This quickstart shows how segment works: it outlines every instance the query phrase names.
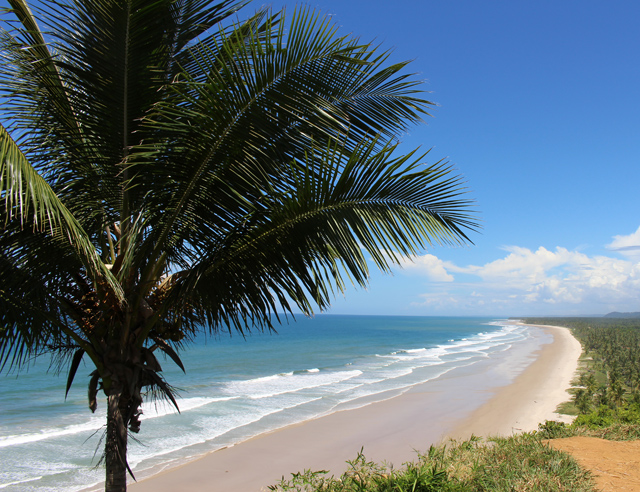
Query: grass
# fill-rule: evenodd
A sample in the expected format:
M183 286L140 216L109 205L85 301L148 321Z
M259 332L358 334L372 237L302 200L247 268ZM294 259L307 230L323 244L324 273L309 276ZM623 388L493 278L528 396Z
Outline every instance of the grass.
M362 451L349 465L349 470L339 477L330 476L324 471L309 471L293 474L290 479L284 479L269 488L273 492L427 492L435 491L444 492L516 491L521 492L593 492L597 490L589 472L581 468L570 455L554 449L546 442L550 439L577 436L587 436L619 441L640 439L640 403L634 402L614 409L603 406L585 415L580 415L573 424L568 425L561 422L548 421L540 425L537 432L525 433L505 438L493 438L485 439L474 437L466 441L451 441L445 444L431 447L427 453L418 455L418 459L396 470L367 460Z
M564 415L578 416L579 411L575 404L571 400L566 402L562 403L556 408L556 413ZM571 393L571 389L569 392Z
M596 490L588 472L580 468L571 456L551 448L538 433L527 433L507 438L493 438L486 441L476 437L464 442L451 441L447 444L431 447L427 453L398 470L391 470L381 465L367 461L362 452L350 464L350 469L337 479L324 471L293 474L290 480L285 479L268 489L280 492L352 492L369 491L373 492L490 491L533 491L558 492L562 491L589 492Z

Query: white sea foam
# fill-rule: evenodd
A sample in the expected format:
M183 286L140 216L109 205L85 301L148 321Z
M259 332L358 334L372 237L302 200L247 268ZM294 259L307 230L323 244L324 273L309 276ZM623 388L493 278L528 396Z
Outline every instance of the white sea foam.
M288 393L334 384L353 378L362 374L361 370L353 370L349 371L322 372L287 375L277 375L227 383L224 390L228 395L255 398L266 398Z
M104 426L105 422L105 416L100 417L94 417L84 423L72 425L62 428L47 428L38 433L29 433L17 435L9 435L0 437L0 448L17 445L35 442L53 438L87 432L94 432Z
M152 458L157 458L175 453L183 449L207 442L244 427L255 424L272 415L320 400L319 397L304 400L287 405L255 406L248 411L241 413L228 414L223 417L206 417L198 419L197 424L201 430L198 434L181 435L166 437L157 442L153 449L145 448L138 448L136 452L130 454L130 463L134 468L146 460Z
M164 400L160 400L153 402L144 402L142 406L143 413L140 420L146 420L161 417L172 414L177 414L178 412L171 402ZM228 401L234 397L205 398L200 397L198 398L178 398L176 401L181 413L187 412L194 409L216 402Z
M79 424L75 424L60 428L47 428L37 433L28 433L17 435L9 435L0 437L0 448L40 441L82 433L91 433L99 430L105 426L106 420L106 414L103 414L90 417L87 421ZM142 404L143 414L140 420L147 420L177 413L176 408L170 403L162 400L154 402L146 402ZM229 400L232 397L223 397L221 398L190 398L178 399L177 402L181 412L186 412L213 402ZM81 418L87 418L83 416Z
M36 476L38 477L28 478L28 479L11 482L10 483L0 484L0 490L9 486L21 484L35 481L39 480L43 478L43 476Z

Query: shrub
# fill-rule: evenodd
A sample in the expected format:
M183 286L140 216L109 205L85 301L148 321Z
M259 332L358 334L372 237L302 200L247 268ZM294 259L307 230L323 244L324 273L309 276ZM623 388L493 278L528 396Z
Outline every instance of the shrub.
M538 429L538 436L543 439L552 439L566 437L570 436L571 432L568 426L564 422L552 421L547 420L543 424L539 424Z

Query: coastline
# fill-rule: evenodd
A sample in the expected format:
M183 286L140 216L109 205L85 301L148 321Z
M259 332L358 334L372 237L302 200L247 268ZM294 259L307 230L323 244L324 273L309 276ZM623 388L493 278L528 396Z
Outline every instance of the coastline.
M527 325L539 327L554 336L554 342L543 347L535 361L518 377L510 384L499 389L486 404L479 408L457 426L447 437L458 439L467 439L473 434L480 436L496 435L507 436L515 433L535 431L539 424L547 420L556 420L570 422L573 418L555 412L556 407L561 403L569 400L571 396L567 391L571 386L571 382L578 368L578 360L582 351L580 343L574 338L569 329L563 327L543 325Z
M537 351L516 362L524 367L516 377L505 376L496 361L484 361L468 369L457 369L433 381L416 386L404 393L357 408L340 410L325 416L261 435L227 448L213 452L189 462L129 485L132 492L170 492L178 490L256 492L295 472L307 469L328 471L337 476L347 469L346 461L354 459L362 448L367 459L399 467L404 463L417 458L417 452L427 450L429 445L450 438L465 439L473 435L504 435L536 429L539 422L559 419L554 408L569 397L566 392L575 373L581 350L580 344L565 327L538 326L544 335L553 339L552 343L543 343ZM513 366L514 360L500 363Z

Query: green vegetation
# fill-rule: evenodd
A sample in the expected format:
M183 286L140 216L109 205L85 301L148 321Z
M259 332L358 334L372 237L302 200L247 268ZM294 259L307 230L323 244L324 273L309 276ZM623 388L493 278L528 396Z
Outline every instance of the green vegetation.
M580 371L573 389L573 401L563 404L560 409L564 413L576 413L577 417L571 425L550 420L540 425L538 431L505 438L472 439L464 442L453 441L439 446L432 446L425 455L397 470L367 461L362 453L349 465L350 469L340 477L329 477L326 472L306 472L296 474L269 488L273 491L355 492L366 491L393 492L468 491L596 491L589 473L579 467L570 455L551 449L545 440L576 436L586 436L612 440L640 440L640 364L640 320L613 318L527 318L526 323L552 325L568 327L583 345L584 352L580 362Z
M640 405L633 403L623 408L612 409L604 406L589 413L579 416L573 424L567 425L561 422L548 421L540 425L537 432L525 433L505 438L489 438L485 440L475 437L467 441L459 442L453 441L437 446L432 446L426 454L418 455L418 459L397 470L367 461L361 452L354 461L349 462L349 470L339 477L328 476L325 471L297 473L269 488L277 492L351 492L372 491L376 492L451 491L535 491L539 492L556 491L596 491L591 475L579 466L570 455L553 449L548 444L546 440L577 436L586 436L612 440L640 440Z
M640 318L526 318L526 323L564 326L571 329L572 333L580 342L583 348L583 354L580 361L580 374L572 391L574 413L587 414L604 406L612 410L625 408L631 403L640 401Z
M640 407L636 403L631 405L613 410L608 407L603 406L593 410L587 414L582 414L577 417L572 424L568 425L562 422L548 421L540 425L537 434L539 438L548 439L577 436L596 437L609 440L622 441L640 439Z
M385 467L370 462L361 454L353 461L349 463L350 469L339 478L328 477L326 472L307 472L294 474L290 480L285 479L269 488L273 491L284 492L296 491L303 492L403 492L504 491L537 491L542 492L567 491L595 491L589 473L580 468L571 456L551 448L534 432L507 438L497 438L484 442L478 438L462 442L452 441L445 445L432 446L425 455L420 455L417 461L406 464L401 470L390 470Z
M163 379L157 353L163 353L184 370L177 351L201 332L268 330L279 321L278 314L325 309L346 284L367 285L370 258L382 271L435 243L465 244L477 224L463 182L446 163L424 164L426 153L399 154L397 137L426 116L431 106L417 78L405 72L406 63L388 63L389 54L350 36L341 36L329 19L302 7L289 16L262 7L242 22L237 15L249 0L52 0L29 7L25 0L8 0L9 8L0 8L0 123L0 368L21 367L40 354L53 354L57 370L68 370L67 392L83 359L95 368L89 383L89 408L95 412L101 392L108 399L105 450L106 490L125 491L129 433L139 433L142 401L159 395L176 405L173 388Z

